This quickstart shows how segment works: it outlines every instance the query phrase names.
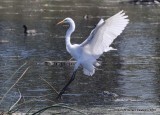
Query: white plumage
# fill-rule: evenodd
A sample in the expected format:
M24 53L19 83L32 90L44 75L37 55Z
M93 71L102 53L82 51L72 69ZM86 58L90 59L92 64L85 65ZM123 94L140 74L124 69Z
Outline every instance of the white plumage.
M85 41L80 44L74 44L72 45L70 41L70 37L72 33L75 29L75 25L74 21L70 18L66 18L58 24L63 23L69 23L70 26L66 33L66 48L67 50L77 62L75 65L74 70L75 71L80 66L78 65L82 65L84 74L90 76L92 76L95 72L95 66L98 65L97 59L105 52L112 50L114 50L114 48L110 47L110 46L115 38L122 33L129 21L130 20L126 18L129 17L122 11L120 11L120 12L111 17L106 20L101 19L97 25L91 32L89 36Z
M67 50L76 61L77 61L74 67L74 71L70 80L69 81L61 91L58 95L57 99L58 98L61 97L61 96L72 81L74 80L75 76L77 70L80 65L83 67L83 72L85 75L92 76L95 72L95 66L99 66L100 65L97 61L97 60L103 53L111 50L115 50L114 48L110 47L110 46L115 38L122 33L126 26L129 22L128 16L122 11L120 11L120 12L109 18L107 20L101 19L94 29L91 32L89 36L85 41L80 44L71 44L70 39L71 34L73 33L75 29L75 25L74 21L70 18L66 18L62 21L57 24L66 23L67 23L70 25L68 30L67 30L65 38L66 44L66 48Z

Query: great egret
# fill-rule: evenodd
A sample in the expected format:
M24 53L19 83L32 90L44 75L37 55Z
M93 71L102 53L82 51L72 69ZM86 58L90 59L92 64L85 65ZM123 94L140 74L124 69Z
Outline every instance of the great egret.
M26 25L23 25L24 30L24 34L27 35L28 34L29 35L36 34L36 30L28 30Z
M113 16L107 19L108 20L101 19L94 29L91 32L89 36L85 41L80 44L71 44L70 39L71 34L73 33L75 29L75 25L74 21L70 18L66 18L58 23L57 22L57 26L59 24L65 23L69 24L69 28L66 33L65 40L66 44L66 48L67 50L76 61L76 64L75 64L73 73L70 79L63 89L60 92L57 97L58 99L64 93L66 89L73 80L74 80L76 73L77 70L80 65L83 67L83 72L85 75L92 76L95 72L95 67L100 65L97 61L97 60L103 53L115 49L110 46L115 38L122 33L122 32L126 26L129 22L128 16L123 12L123 10Z

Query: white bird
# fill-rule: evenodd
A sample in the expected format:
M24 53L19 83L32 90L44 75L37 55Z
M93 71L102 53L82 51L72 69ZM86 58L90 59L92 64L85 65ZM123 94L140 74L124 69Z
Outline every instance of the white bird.
M24 34L27 35L32 35L36 34L36 30L32 29L33 30L28 30L27 26L25 25L23 25L24 30Z
M65 91L69 84L74 80L75 76L77 70L80 65L83 67L83 72L85 75L92 76L95 72L95 70L96 66L100 65L97 61L97 60L103 53L115 49L110 46L115 38L122 33L126 26L129 22L128 16L123 12L123 10L119 12L106 20L102 19L99 22L96 26L91 32L89 36L85 41L80 44L71 44L70 40L71 35L74 31L75 29L75 25L74 21L70 18L66 18L58 23L57 22L57 26L59 24L65 23L69 24L69 28L66 33L65 40L66 44L66 48L67 50L76 61L76 63L74 67L74 71L69 81L61 91L58 96L57 98L61 97L61 96Z

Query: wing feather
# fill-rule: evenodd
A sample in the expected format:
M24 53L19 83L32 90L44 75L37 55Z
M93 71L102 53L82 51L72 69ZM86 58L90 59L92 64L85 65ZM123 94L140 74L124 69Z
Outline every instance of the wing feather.
M98 25L91 33L89 37L88 36L86 43L85 41L80 45L83 46L83 50L87 53L92 54L96 59L104 52L106 52L112 49L110 46L115 38L122 33L126 26L129 22L128 16L123 12L123 10L113 16L104 21L99 24L96 25Z
M100 20L96 26L91 32L87 39L79 45L82 46L86 45L91 39L92 39L94 30L98 28L103 22L104 24L104 20L102 19L100 19Z

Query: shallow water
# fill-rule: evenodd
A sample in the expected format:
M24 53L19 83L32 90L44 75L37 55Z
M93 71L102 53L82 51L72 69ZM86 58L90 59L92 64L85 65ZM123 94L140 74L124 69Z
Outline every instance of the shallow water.
M104 0L101 1L93 0L88 1L84 0L32 0L28 1L24 0L0 0L0 40L8 41L0 43L0 88L1 86L0 95L1 99L7 91L16 81L27 67L30 66L30 68L22 78L11 90L1 102L0 110L8 110L16 101L19 97L18 89L19 89L23 97L20 103L30 100L34 100L32 102L25 104L20 108L26 112L33 104L38 109L45 107L58 102L81 107L85 106L89 107L102 106L107 108L109 107L113 108L118 107L145 107L155 108L159 107L159 98L160 94L159 89L160 73L159 69L160 43L159 27L160 21L160 7L155 5L143 5L122 4L117 2L117 0L108 2ZM57 66L49 67L44 64L45 61L54 60L68 60L72 57L66 52L64 36L67 28L66 26L56 26L56 23L66 17L70 17L74 19L76 23L76 30L72 36L72 43L80 43L87 37L94 26L100 18L107 18L123 9L129 17L130 23L122 34L114 41L113 46L119 50L113 51L104 54L100 59L102 62L102 66L98 68L93 77L86 77L82 72L81 68L77 73L75 81L71 84L61 100L55 100L56 94L48 84L41 79L41 77L46 80L59 91L69 79L73 70L73 66ZM26 24L30 29L34 29L38 32L34 35L24 36L22 25ZM115 99L104 95L104 90L119 95ZM12 77L13 73L25 62L28 64L23 67ZM86 14L90 17L86 20L83 18Z

